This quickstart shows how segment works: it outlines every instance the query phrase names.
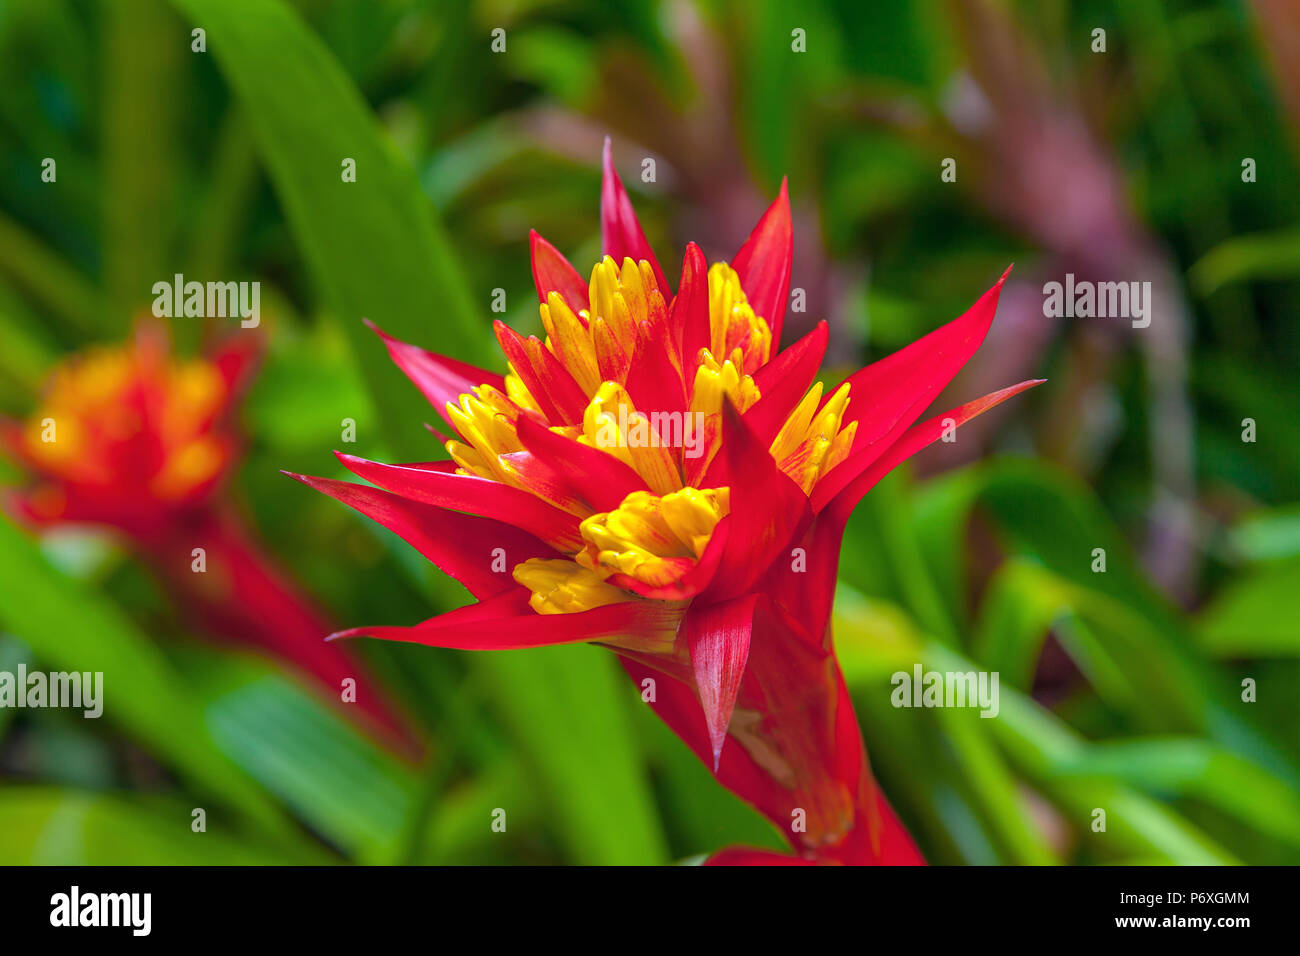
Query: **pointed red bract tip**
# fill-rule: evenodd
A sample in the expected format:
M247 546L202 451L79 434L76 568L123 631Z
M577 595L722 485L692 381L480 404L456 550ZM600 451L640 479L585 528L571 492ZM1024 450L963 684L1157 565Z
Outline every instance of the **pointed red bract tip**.
M444 433L428 422L423 423L423 425L435 438L445 445L445 444L453 439L450 436Z
M530 230L530 254L533 276L540 303L545 303L550 292L558 292L575 312L587 306L588 294L588 285L564 255L535 230Z
M708 264L702 251L696 243L688 242L683 258L678 294L673 298L670 316L670 324L675 345L678 347L685 364L689 364L698 354L699 349L709 347L711 334L708 283ZM686 382L688 389L694 382Z
M461 361L426 350L391 336L370 319L362 318L363 323L381 338L391 359L440 414L447 418L446 407L448 403L455 403L461 394L470 392L479 385L489 385L502 391L505 386L503 376Z
M686 637L698 694L704 713L713 760L713 771L718 771L722 751L748 658L756 604L760 599L758 595L748 595L733 600L690 611L686 619Z
M894 441L882 447L868 446L852 452L848 458L829 472L814 489L812 500L814 510L819 511L834 502L842 519L870 488L894 467L926 446L939 439L947 428L959 426L1020 393L1046 381L1046 379L1024 381L986 395L911 426Z
M784 318L792 268L793 234L787 182L784 178L779 194L764 213L731 263L756 314L766 319L772 332L772 346L778 347Z
M601 219L603 252L621 263L624 258L649 262L665 301L672 299L672 291L638 220L633 207L614 166L611 139L606 136L602 157Z

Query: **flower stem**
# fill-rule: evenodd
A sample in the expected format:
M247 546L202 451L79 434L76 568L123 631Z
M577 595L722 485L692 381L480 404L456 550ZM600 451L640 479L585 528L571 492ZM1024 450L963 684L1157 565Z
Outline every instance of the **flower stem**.
M407 725L390 709L357 660L341 646L324 640L334 630L324 616L264 551L234 509L219 505L187 511L166 525L136 537L152 567L199 626L217 636L257 647L293 665L300 673L311 676L338 706L345 707L344 680L355 681L355 707L346 706L351 715L362 712L360 723L389 746L412 756L420 749Z

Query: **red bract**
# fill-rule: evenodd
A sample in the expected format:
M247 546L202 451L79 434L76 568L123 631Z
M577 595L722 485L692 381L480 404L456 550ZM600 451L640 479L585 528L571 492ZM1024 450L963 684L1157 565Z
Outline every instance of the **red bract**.
M26 423L0 421L0 445L31 474L30 487L9 494L11 509L36 527L83 524L109 527L123 533L188 612L210 631L264 648L319 679L336 701L345 677L365 683L349 656L320 642L326 621L262 552L222 492L240 450L232 413L258 354L257 338L246 334L227 340L209 356L183 360L173 357L164 325L144 322L127 346L91 348L61 364L51 375L40 407ZM409 736L370 687L359 686L357 703L385 728L386 736L410 746ZM203 548L204 572L194 572L195 548Z
M920 415L980 345L991 323L1002 279L962 317L854 375L829 396L813 380L827 346L826 324L776 353L791 274L791 218L785 186L731 263L708 266L698 246L688 245L675 295L646 242L605 147L602 230L607 255L586 283L555 247L533 234L532 261L546 339L524 338L499 322L495 329L510 370L502 377L382 336L392 357L454 428L450 462L393 466L340 455L345 466L377 487L295 476L388 526L470 590L478 602L412 627L378 626L342 632L453 648L504 649L590 641L612 648L655 711L729 787L775 822L805 862L920 863L921 856L871 777L855 715L832 649L829 621L843 526L855 503L894 466L953 427L1035 383L1028 381L916 424ZM769 862L773 854L733 850L714 862Z

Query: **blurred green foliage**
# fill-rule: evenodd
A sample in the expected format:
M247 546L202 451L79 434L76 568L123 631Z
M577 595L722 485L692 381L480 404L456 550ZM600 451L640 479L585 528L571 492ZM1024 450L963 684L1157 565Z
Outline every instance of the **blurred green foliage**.
M510 325L537 328L526 233L537 227L582 267L598 255L599 139L662 158L658 183L628 183L665 264L681 254L684 224L712 215L738 244L753 219L693 208L737 189L759 202L788 174L804 236L831 279L809 279L811 314L833 322L835 374L906 343L962 310L1012 258L1026 265L1051 255L1035 232L937 176L976 51L992 44L956 3L754 2L461 2L457 0L20 0L0 4L0 411L25 415L52 361L91 342L121 339L157 280L176 273L261 280L270 353L242 412L250 446L234 491L267 542L340 623L413 622L462 603L465 595L388 533L278 475L279 469L332 475L340 420L357 420L356 454L391 461L442 457L420 423L434 417L359 320L366 315L400 337L468 360L490 362L491 292L505 289ZM1109 1L1006 4L1055 88L1071 91L1122 177L1128 201L1185 281L1191 349L1186 390L1195 422L1196 554L1189 590L1176 602L1154 586L1139 555L1153 486L1146 372L1137 348L1120 344L1095 382L1119 422L1086 460L1050 454L1087 421L1052 414L1050 395L1019 400L982 460L924 480L900 471L865 499L846 536L836 638L876 773L930 860L957 863L1297 863L1300 855L1300 517L1297 146L1246 4ZM584 647L479 655L367 642L364 652L428 743L418 766L377 747L273 661L184 634L168 598L118 545L93 532L37 542L10 522L0 524L0 663L104 671L111 703L98 723L56 711L0 712L0 863L477 862L651 863L687 859L735 842L781 847L779 835L730 795L640 703L610 654ZM1002 713L891 708L889 675L920 660L929 668L999 670ZM1065 334L1028 359L1050 392L1086 373L1087 353ZM214 330L179 318L173 334L190 351ZM1111 37L1106 58L1088 55L1094 26ZM207 836L190 833L193 807L210 814ZM43 158L58 157L57 184L40 182ZM490 30L507 30L507 53L490 52ZM1261 423L1256 444L1240 441L1245 417ZM493 809L509 808L507 833L490 830ZM206 29L207 53L190 52L193 27ZM1257 160L1258 182L1240 181L1244 156ZM342 158L357 160L357 182L340 181ZM1095 547L1107 549L1106 574L1089 570ZM792 29L805 30L809 53L791 52ZM1096 807L1108 810L1108 832L1091 830Z

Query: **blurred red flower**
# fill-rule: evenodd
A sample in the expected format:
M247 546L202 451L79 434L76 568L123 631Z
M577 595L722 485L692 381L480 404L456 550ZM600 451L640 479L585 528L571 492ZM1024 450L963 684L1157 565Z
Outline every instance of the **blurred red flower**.
M29 486L8 493L9 509L35 527L82 524L106 526L122 533L199 624L214 633L263 648L319 680L337 703L345 677L357 680L357 703L388 739L410 746L408 732L367 683L350 655L319 640L330 628L326 620L263 551L223 491L240 454L240 437L233 413L260 354L260 338L246 333L230 337L208 355L181 360L172 354L165 325L146 319L125 346L90 348L65 360L51 373L38 409L26 422L0 420L0 446L31 475ZM196 548L203 548L203 573L194 573Z

